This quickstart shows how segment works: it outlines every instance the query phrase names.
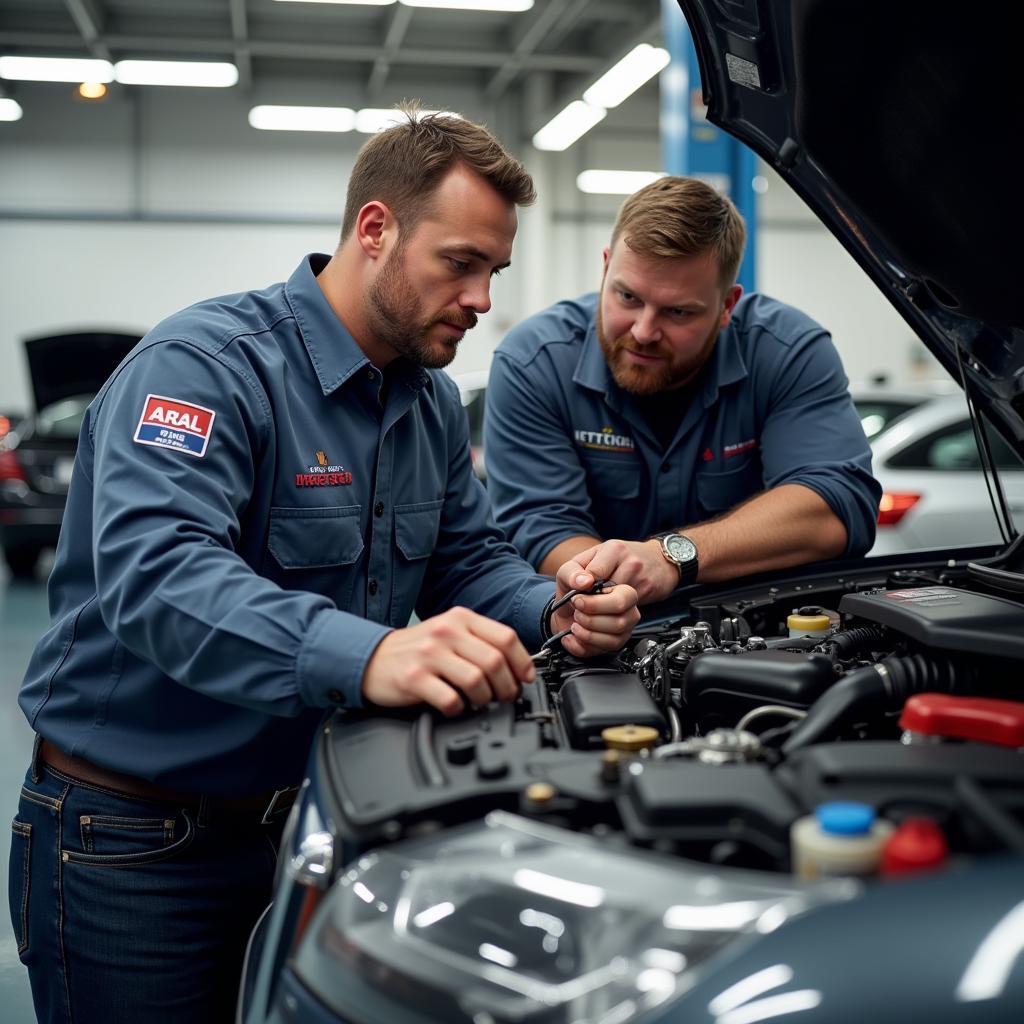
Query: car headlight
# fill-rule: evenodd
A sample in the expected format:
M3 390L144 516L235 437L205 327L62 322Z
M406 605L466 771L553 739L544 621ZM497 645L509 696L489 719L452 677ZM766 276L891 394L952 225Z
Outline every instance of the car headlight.
M857 887L841 880L811 885L776 876L709 868L696 863L615 846L502 812L493 812L483 822L388 847L360 858L337 882L316 915L292 962L296 974L315 995L347 1020L365 1022L466 1021L474 1024L627 1021L680 993L695 983L698 964L739 936L771 930L809 905L854 896Z

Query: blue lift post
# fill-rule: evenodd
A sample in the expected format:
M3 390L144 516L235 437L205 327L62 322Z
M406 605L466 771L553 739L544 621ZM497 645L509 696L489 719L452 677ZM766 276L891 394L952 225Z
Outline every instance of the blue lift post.
M747 246L737 279L746 293L756 288L756 250L755 239L757 224L756 194L753 183L757 171L756 156L751 150L707 121L702 96L699 67L690 31L676 0L661 0L664 44L671 56L671 62L661 76L660 128L664 171L670 174L695 176L706 181L731 197L746 222L748 233Z

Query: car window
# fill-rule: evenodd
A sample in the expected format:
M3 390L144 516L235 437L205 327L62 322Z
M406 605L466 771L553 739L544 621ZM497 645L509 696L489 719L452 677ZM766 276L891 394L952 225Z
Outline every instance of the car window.
M77 439L85 412L91 399L87 396L77 396L51 404L43 409L37 414L34 432L36 436L57 439Z
M923 469L937 471L981 471L981 462L973 430L969 421L963 420L929 433L893 455L888 461L890 468L907 469ZM1024 469L1024 464L996 431L986 424L986 431L995 465L999 470L1018 471Z
M862 400L854 399L854 403L866 435L869 439L873 438L889 427L895 420L916 407L921 403L904 400L894 400L880 399Z
M462 392L462 403L467 416L469 426L470 446L479 447L482 443L486 388L482 387Z

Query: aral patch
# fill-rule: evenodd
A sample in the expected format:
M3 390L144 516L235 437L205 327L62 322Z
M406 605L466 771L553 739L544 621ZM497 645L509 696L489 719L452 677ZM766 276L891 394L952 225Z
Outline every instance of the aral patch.
M136 443L172 449L198 457L205 455L215 415L213 410L176 399L151 394L146 396L144 408L133 439Z

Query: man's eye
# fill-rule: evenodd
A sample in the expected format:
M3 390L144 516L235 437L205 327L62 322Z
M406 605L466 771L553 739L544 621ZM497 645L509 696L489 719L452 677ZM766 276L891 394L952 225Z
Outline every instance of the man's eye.
M449 256L448 260L452 267L456 272L463 273L469 269L469 265L468 261L460 260Z
M495 277L500 276L503 268L497 267L491 270L491 277Z
M627 291L620 289L619 293L621 298L624 302L631 303L636 301L636 297L631 293Z
M679 308L674 308L669 310L670 315L675 318L683 318L692 315L690 310Z

